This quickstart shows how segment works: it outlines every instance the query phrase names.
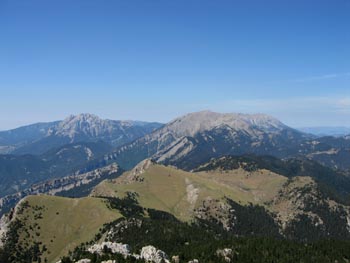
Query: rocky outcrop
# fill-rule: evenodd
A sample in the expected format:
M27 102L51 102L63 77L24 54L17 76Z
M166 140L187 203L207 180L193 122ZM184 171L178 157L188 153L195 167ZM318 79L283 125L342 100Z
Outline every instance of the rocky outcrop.
M161 263L170 263L170 261L168 259L168 257L164 251L159 250L152 246L147 246L142 248L140 256L141 256L141 258L148 262Z
M149 159L146 159L142 161L133 168L127 176L126 179L126 183L138 182L142 182L144 179L142 176L152 164L156 164L155 163L153 160Z
M5 237L6 233L8 229L8 226L10 221L8 216L5 215L0 218L0 247L4 246L3 245L3 240Z
M115 254L115 253L123 255L125 257L131 255L129 245L120 243L108 242L103 242L100 244L95 244L89 248L88 249L89 252L92 253L103 254L104 250L107 249L111 251L111 252Z
M82 259L78 261L75 262L78 263L91 263L91 260L89 259Z
M229 263L230 262L232 262L233 252L234 251L230 248L226 248L222 249L218 249L216 252L216 254L219 258L220 257L224 258L225 261Z
M143 259L147 262L160 263L170 263L167 254L163 251L158 249L151 245L143 247L140 254L131 254L129 245L120 243L110 242L101 242L103 243L93 245L86 250L93 254L95 253L102 255L107 251L113 254L121 254L124 258L131 257L137 259ZM111 263L108 260L107 263Z

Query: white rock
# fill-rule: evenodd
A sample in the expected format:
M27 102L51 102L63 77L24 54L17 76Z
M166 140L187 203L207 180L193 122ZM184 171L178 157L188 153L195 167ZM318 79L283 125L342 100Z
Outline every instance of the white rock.
M176 263L180 263L180 261L179 256L172 256L172 262Z
M91 263L91 260L89 259L82 259L78 261L75 262L78 263Z
M231 262L231 259L233 255L233 250L229 248L225 248L223 249L218 249L216 252L216 253L218 257L223 257L227 263Z
M141 258L149 262L160 263L169 263L168 257L165 252L156 249L155 247L151 246L145 246L147 247L143 247L141 251Z
M121 254L124 256L126 256L130 255L130 250L129 245L120 243L108 242L103 242L100 244L95 244L89 248L88 249L89 252L91 253L95 253L102 254L104 250L104 247L106 247L111 250L112 253L116 253Z

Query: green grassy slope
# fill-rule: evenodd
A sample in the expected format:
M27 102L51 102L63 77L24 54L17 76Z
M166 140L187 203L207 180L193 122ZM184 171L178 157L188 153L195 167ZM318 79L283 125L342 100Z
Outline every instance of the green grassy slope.
M47 247L47 251L43 254L42 259L47 258L49 262L54 262L81 243L90 241L98 231L103 224L113 221L122 216L115 210L110 210L102 199L94 198L90 197L78 199L73 199L60 197L46 196L29 196L22 202L24 209L17 215L20 220L25 223L26 230L22 229L20 237L21 242L25 243L40 242Z
M141 179L133 180L133 171L129 172L114 180L107 180L98 185L93 191L93 195L98 196L114 196L121 197L125 196L126 192L135 192L139 195L138 200L141 206L165 211L170 213L183 220L188 220L192 218L193 210L202 204L208 198L221 200L226 197L241 203L246 204L250 203L264 205L264 203L272 199L287 180L287 178L271 172L263 170L252 172L247 172L241 169L222 173L220 171L193 173L186 172L175 168L153 164L140 175Z

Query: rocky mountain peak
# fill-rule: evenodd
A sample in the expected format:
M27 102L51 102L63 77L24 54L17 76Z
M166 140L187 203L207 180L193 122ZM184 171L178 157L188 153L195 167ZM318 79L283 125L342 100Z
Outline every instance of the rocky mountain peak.
M96 137L100 136L104 134L108 134L112 133L115 129L117 122L115 121L102 119L97 116L92 114L84 113L85 114L72 115L68 117L49 130L49 134L52 135L52 134L62 136L62 137L66 136L72 138L76 137L78 135L85 135L91 137ZM126 123L122 123L120 122L118 126L125 125Z
M188 114L178 118L169 123L165 128L172 131L179 136L194 136L195 134L211 130L216 128L225 127L225 126L234 130L243 130L250 133L252 129L256 128L262 130L266 132L270 132L280 130L287 128L285 125L276 119L270 116L262 114L253 114L231 113L220 113L209 111L201 111Z

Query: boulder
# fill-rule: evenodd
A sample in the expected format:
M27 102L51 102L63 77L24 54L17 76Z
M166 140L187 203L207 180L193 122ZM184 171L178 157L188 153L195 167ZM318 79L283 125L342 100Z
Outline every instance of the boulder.
M170 263L168 259L168 257L165 252L156 249L155 247L151 246L145 246L147 247L143 247L141 251L141 258L148 262L161 263Z
M219 249L216 251L216 255L219 257L223 257L226 262L230 263L232 261L233 251L231 248L225 248L223 249Z

